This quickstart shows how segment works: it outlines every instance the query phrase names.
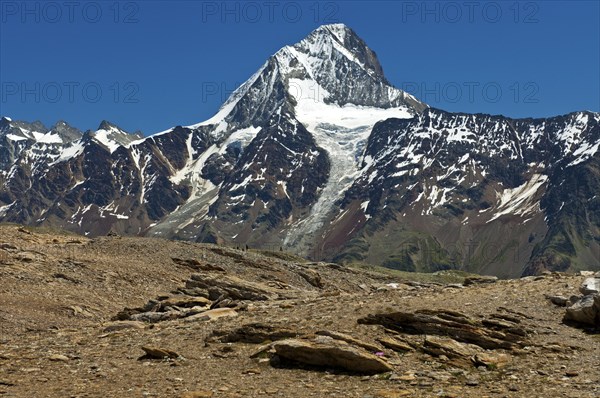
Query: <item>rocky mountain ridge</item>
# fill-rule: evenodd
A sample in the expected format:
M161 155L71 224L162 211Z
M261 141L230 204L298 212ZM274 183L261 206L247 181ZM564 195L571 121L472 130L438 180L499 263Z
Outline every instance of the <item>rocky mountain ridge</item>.
M546 271L597 268L600 261L600 182L598 159L600 113L580 112L544 119L512 119L501 116L460 114L434 109L389 84L374 52L349 27L337 24L321 26L295 45L283 47L230 96L215 116L202 123L174 128L148 137L126 132L106 121L95 131L82 133L62 122L51 128L3 118L0 122L0 220L25 224L56 226L90 236L118 233L267 248L282 248L313 259L375 263L402 270L421 271L460 269L509 277Z

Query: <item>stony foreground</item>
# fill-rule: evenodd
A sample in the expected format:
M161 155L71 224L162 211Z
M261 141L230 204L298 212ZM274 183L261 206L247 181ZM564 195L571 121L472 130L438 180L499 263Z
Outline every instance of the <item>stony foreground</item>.
M207 245L134 238L109 237L93 239L0 225L0 395L7 397L332 397L600 397L600 336L592 325L563 324L564 308L553 302L576 294L585 277L555 273L509 281L477 278L461 282L440 274L440 283L411 281L389 274L370 272L322 263L307 263L283 253L258 253Z

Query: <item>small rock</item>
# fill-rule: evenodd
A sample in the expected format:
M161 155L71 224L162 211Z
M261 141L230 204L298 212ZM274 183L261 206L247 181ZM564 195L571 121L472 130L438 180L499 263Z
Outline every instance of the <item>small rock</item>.
M468 378L467 380L466 378L465 384L468 386L478 386L479 384L479 380L475 378Z
M177 353L166 349L143 346L142 349L145 353L145 355L139 359L175 359L181 356Z
M485 284L494 283L499 279L495 276L475 276L471 277L466 277L462 285L467 286L477 284Z
M567 305L569 299L563 296L555 295L546 295L546 298L552 303L558 306L559 306L563 307Z
M414 373L408 373L403 375L395 377L395 380L404 381L408 382L416 380L416 377Z
M192 391L188 392L185 392L180 395L180 398L209 398L213 396L213 395L212 391Z
M304 272L301 271L297 273L300 276L307 282L314 287L321 289L324 287L323 283L321 279L321 275L316 271L312 270L307 270Z
M248 357L252 359L259 358L262 356L268 354L266 353L272 349L272 345L271 344L267 344L260 347Z
M34 254L27 252L20 252L22 253L18 253L17 258L19 261L27 263L33 262L36 260L36 256Z
M407 390L389 390L385 389L387 390L380 390L376 391L374 396L378 398L398 398L408 396L412 394L412 392Z
M446 284L445 288L452 289L463 289L464 287L463 285L456 283Z
M579 374L579 372L575 371L569 371L565 372L565 374L567 377L577 377Z
M58 362L64 362L69 361L69 357L59 354L55 354L50 356L47 358L51 361Z
M491 353L485 352L476 354L473 358L473 362L477 365L483 365L488 368L502 368L508 363L510 359L508 355L503 353Z

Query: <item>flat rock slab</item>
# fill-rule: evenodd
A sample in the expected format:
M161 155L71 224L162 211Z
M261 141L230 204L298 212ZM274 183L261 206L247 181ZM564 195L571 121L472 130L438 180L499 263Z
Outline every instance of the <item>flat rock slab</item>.
M145 353L145 355L139 359L175 359L179 357L179 354L173 351L165 349L147 346L143 346L142 349Z
M451 358L456 357L469 358L483 351L479 346L458 342L453 339L448 337L426 336L423 346L423 350L427 352L438 356L441 355L445 355Z
M230 308L219 308L217 309L207 310L207 311L185 318L186 323L187 322L204 321L208 321L224 317L231 317L239 315L234 309Z
M546 298L555 305L559 306L564 307L566 306L569 300L568 298L563 296L557 295L546 295Z
M388 337L384 337L377 340L383 345L383 346L397 352L403 352L414 351L414 348L407 343L399 340L395 338Z
M326 336L333 338L333 339L343 341L349 344L357 346L363 348L369 352L373 353L381 351L381 348L376 345L366 342L362 341L351 336L343 333L332 331L322 330L316 332L317 335Z
M511 360L510 356L504 353L488 352L483 352L475 355L472 359L476 367L482 365L492 369L496 368L496 369L505 367Z
M182 295L180 296L176 296L170 297L162 301L161 304L162 307L173 306L177 307L190 308L198 306L209 306L212 302L206 298L202 297L194 296L186 296Z
M283 358L291 361L313 366L333 368L361 374L369 375L387 372L392 370L392 367L382 359L361 349L349 345L343 342L327 336L320 336L311 341L296 339L281 340L273 344L276 354Z
M466 286L478 284L486 284L493 283L497 282L498 278L495 276L474 276L472 277L468 277L464 279L463 285Z

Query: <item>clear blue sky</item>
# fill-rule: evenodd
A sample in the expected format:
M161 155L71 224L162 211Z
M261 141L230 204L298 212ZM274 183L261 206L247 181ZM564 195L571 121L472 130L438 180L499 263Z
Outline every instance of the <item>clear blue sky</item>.
M214 114L229 92L249 77L271 55L283 46L297 42L320 24L342 22L354 29L378 55L387 77L395 86L406 89L433 106L452 111L493 113L516 117L542 117L582 110L600 111L600 7L598 1L505 1L487 2L403 1L375 2L350 1L298 2L288 1L254 2L132 1L58 2L0 0L0 114L29 121L40 120L49 126L62 119L83 130L97 127L101 120L107 119L131 131L140 129L147 135L173 126L197 123Z

